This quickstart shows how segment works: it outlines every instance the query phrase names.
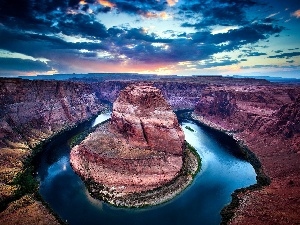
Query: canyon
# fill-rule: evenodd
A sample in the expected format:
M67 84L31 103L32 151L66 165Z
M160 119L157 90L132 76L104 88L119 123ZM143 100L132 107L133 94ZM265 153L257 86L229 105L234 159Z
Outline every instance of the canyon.
M272 83L263 80L230 78L226 77L195 76L183 78L163 78L150 81L151 85L159 89L173 110L185 109L194 110L193 118L201 123L232 136L242 146L246 146L260 160L254 167L268 176L270 180L262 184L259 180L257 185L251 188L235 192L233 197L236 205L227 209L223 216L223 223L234 224L300 224L300 219L297 213L300 203L300 163L300 89L300 85ZM0 220L1 224L31 224L56 224L61 223L34 194L16 195L19 185L14 182L16 175L25 170L24 163L34 152L35 147L40 143L58 133L90 118L106 108L102 102L114 102L122 89L137 81L131 80L107 80L100 82L42 81L33 81L9 78L0 80L0 120L1 126L0 137L0 201L1 205Z
M194 169L190 172L197 171L197 158L191 153L186 153L188 151L184 143L184 134L172 109L163 96L160 90L148 84L141 83L130 85L120 91L119 96L113 104L113 109L110 123L99 127L93 132L82 142L71 150L70 157L70 161L74 171L87 181L88 187L92 180L93 188L90 188L90 192L104 200L119 206L133 206L137 207L162 203L157 196L162 196L163 202L170 198L164 197L164 193L173 196L170 192L157 193L157 188L170 189L169 184L176 182L182 191L192 180L191 175L185 175L183 168L184 161L194 162ZM150 196L154 189L157 197L150 197L156 199L150 203L147 197L143 197L143 201L130 201L136 194L146 196ZM188 170L185 174L189 174ZM176 190L177 194L180 190Z

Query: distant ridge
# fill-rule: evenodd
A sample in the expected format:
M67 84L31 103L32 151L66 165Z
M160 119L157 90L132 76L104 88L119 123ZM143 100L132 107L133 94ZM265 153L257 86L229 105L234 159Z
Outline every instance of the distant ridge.
M298 78L287 78L279 77L263 76L252 76L238 75L235 75L231 76L228 77L238 78L240 79L241 78L252 78L256 79L265 80L276 83L295 83L299 84L300 83L300 79Z

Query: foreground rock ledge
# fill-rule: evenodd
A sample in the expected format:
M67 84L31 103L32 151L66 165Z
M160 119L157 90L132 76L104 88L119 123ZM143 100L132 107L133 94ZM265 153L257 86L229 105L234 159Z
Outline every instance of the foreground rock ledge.
M91 133L81 144L74 147L71 152L70 158L71 164L76 172L87 182L91 192L97 197L117 205L126 206L138 206L159 204L173 197L188 185L192 179L192 175L197 171L198 167L197 156L187 150L184 151L184 134L180 127L175 114L158 89L148 85L141 84L139 85L131 85L125 88L114 103L112 117L110 124L105 124L97 128L95 132Z

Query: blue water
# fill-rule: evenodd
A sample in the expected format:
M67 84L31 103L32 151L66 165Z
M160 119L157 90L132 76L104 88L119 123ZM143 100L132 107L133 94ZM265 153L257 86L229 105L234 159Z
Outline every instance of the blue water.
M178 196L169 202L157 206L140 209L117 208L101 201L92 198L89 194L82 181L74 172L70 166L69 155L70 149L67 143L69 139L60 140L51 147L46 148L38 158L37 169L37 178L40 183L40 193L44 199L61 218L70 224L79 225L86 225L135 224L140 224L144 225L151 224L173 224L199 224L208 225L219 224L221 220L220 213L221 209L231 201L231 193L236 189L256 183L256 175L252 166L247 162L235 157L226 148L222 146L209 134L197 125L190 121L186 121L181 124L185 134L186 140L195 147L202 160L202 168L195 178L192 184ZM186 129L185 126L191 127L195 132ZM108 117L103 116L103 120Z

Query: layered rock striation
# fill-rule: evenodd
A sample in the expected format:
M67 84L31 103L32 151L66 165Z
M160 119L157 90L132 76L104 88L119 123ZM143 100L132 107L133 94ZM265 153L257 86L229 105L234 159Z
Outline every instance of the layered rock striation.
M299 118L300 106L299 104L300 90L299 86L270 84L264 85L252 85L246 82L243 86L229 85L218 87L209 87L202 93L202 97L199 101L195 108L194 118L209 126L223 131L232 136L244 146L247 146L258 158L260 162L255 161L254 166L258 175L257 178L258 184L252 187L248 190L242 190L233 195L237 198L233 202L237 207L232 211L232 207L227 207L222 213L224 217L224 223L235 224L298 224L300 221L297 211L300 202L296 199L300 199L300 163L300 131L299 126L300 122ZM254 155L245 152L246 157L251 161Z
M299 171L300 149L299 114L300 90L299 85L288 85L272 83L263 80L245 79L237 79L221 77L194 76L189 78L156 79L151 84L160 89L164 97L173 109L195 109L195 118L203 123L232 135L235 139L246 145L260 159L261 167L271 179L271 184L261 189L243 192L238 194L239 206L233 211L234 217L231 221L232 224L300 224L298 212L300 195ZM45 81L33 81L17 79L0 79L0 198L0 203L12 197L17 187L11 183L16 174L22 170L24 159L32 154L31 147L40 141L46 139L65 128L88 118L102 108L99 99L114 102L122 89L135 81L115 81L95 82L88 84L73 82ZM141 139L136 140L128 134L119 134L118 139L114 136L116 132L125 123L118 121L114 128L110 126L101 128L108 136L112 135L111 139L103 139L104 146L109 146L116 139L116 146L124 146L109 152L109 147L100 151L97 135L91 134L91 142L95 147L86 149L91 162L102 155L107 163L103 166L111 165L112 159L122 152L122 159L146 158L151 153L157 153L157 159L164 159L162 155L171 154L166 151L159 152L151 149L145 138L140 134ZM30 214L27 209L30 205L16 209L19 203L13 202L8 208L0 213L0 224L7 224L7 217L14 224L18 223L19 211L24 215ZM78 157L78 164L83 168L94 167L87 159ZM126 149L129 140L135 141L136 146L133 151L119 151L118 149ZM129 164L133 175L142 168L126 163L123 168ZM42 211L35 210L34 215L46 215ZM174 153L175 159L179 153ZM157 171L162 170L157 166Z
M100 111L104 109L104 105L99 101L90 86L82 83L53 81L34 81L18 79L0 79L0 206L1 210L7 209L0 213L0 224L58 224L56 218L37 200L27 193L18 191L19 189L34 192L34 190L29 190L25 181L20 184L16 182L16 176L29 171L30 161L27 160L32 157L35 148L38 144L65 129L73 126L92 117ZM17 198L26 199L30 199L30 201L23 201ZM30 217L25 215L27 211ZM20 214L25 214L20 218ZM23 163L27 161L26 165Z
M97 128L95 132L89 135L81 144L74 147L71 152L71 163L75 171L82 176L85 180L89 180L102 185L100 192L105 195L106 193L114 197L121 197L134 193L138 193L155 189L168 183L178 176L182 168L183 158L184 134L180 127L175 114L158 89L148 85L141 84L137 85L131 85L127 87L122 91L114 104L111 123Z
M124 89L120 94L113 106L113 110L111 122L111 128L117 132L123 135L132 146L146 148L157 151L161 151L177 155L182 155L183 151L182 151L184 139L184 134L178 123L176 116L167 102L164 98L160 90L152 86L140 85L139 86L133 85Z

